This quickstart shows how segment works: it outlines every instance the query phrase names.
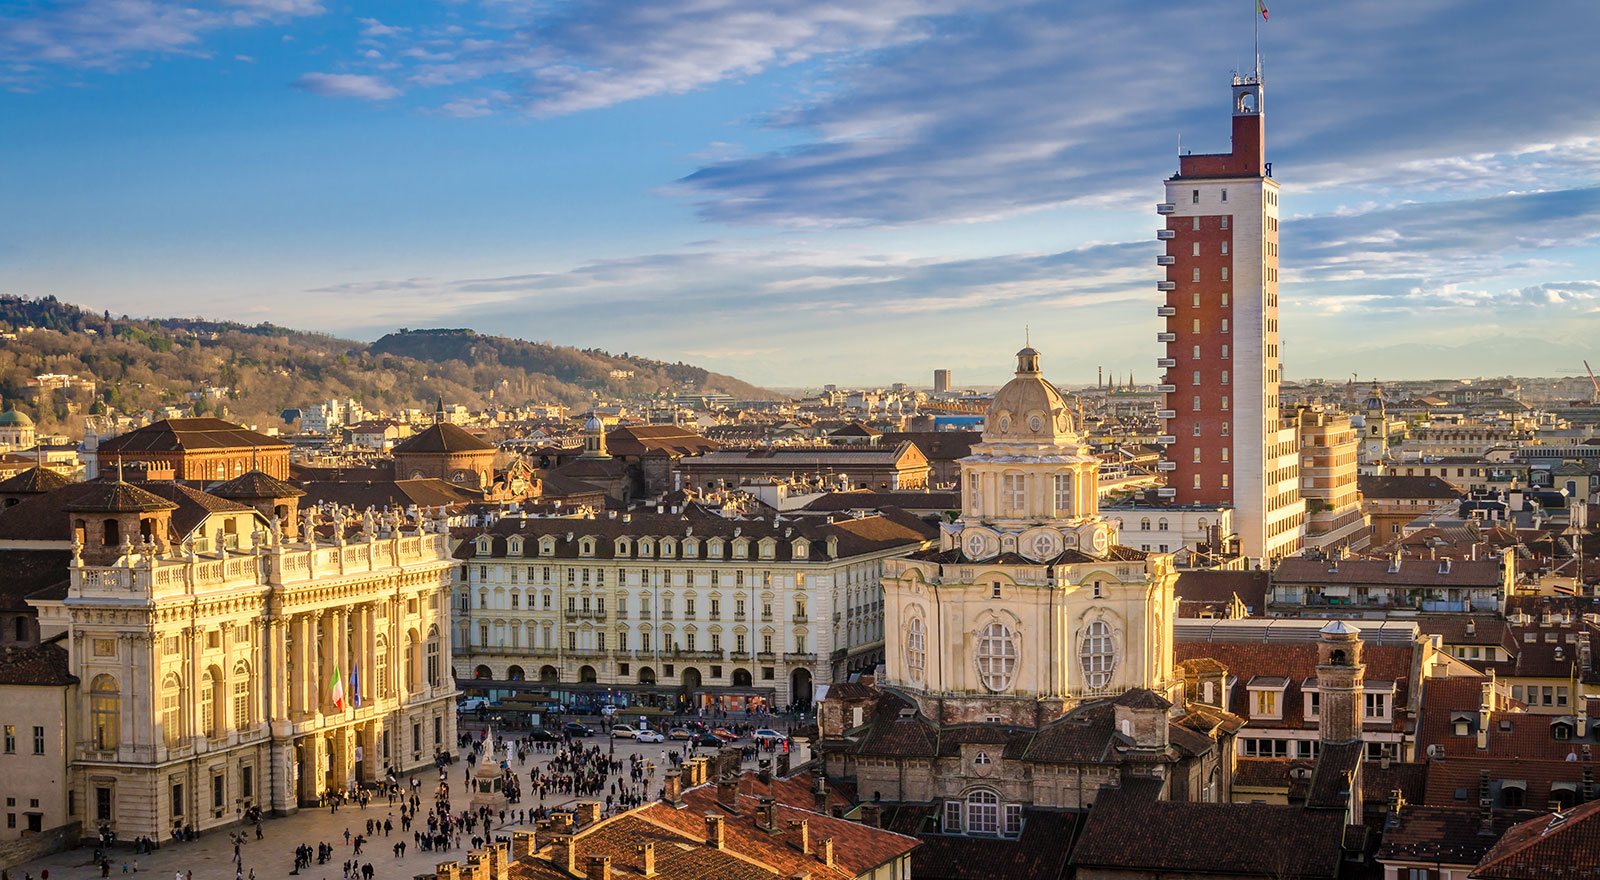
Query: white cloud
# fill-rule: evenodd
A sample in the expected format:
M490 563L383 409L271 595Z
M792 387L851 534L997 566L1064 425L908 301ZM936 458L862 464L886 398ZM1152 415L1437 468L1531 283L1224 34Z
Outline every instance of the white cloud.
M325 96L353 98L376 101L390 100L402 94L401 90L374 76L367 75L324 73L305 73L295 80L295 87L311 93Z

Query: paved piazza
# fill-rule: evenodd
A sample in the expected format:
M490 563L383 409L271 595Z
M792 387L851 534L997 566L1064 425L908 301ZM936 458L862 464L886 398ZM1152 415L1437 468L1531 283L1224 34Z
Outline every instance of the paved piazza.
M334 815L326 808L303 808L297 815L267 819L263 824L264 840L256 841L252 826L209 831L193 842L163 841L159 850L135 856L131 847L119 844L110 851L111 877L138 875L164 880L192 871L194 880L234 880L232 833L239 831L247 837L241 851L245 876L264 880L291 877L297 845L333 844L333 857L325 864L314 863L296 876L312 880L343 880L342 863L355 857L343 837L347 828L353 837L364 832L367 819L392 820L395 830L386 838L380 831L363 847L359 862L373 865L375 880L407 880L419 874L432 874L436 862L465 859L472 834L462 834L462 845L451 851L419 852L411 833L401 831L399 806L380 796L364 809L356 805L341 806ZM94 847L84 846L27 863L7 871L9 880L43 880L46 869L50 880L82 880L101 877L101 868L93 862ZM616 756L625 764L621 775L626 778L628 756L636 755L657 765L648 788L651 797L658 792L663 778L660 767L663 753L685 748L685 743L642 744L620 739L615 741ZM467 808L470 795L465 782L467 750L462 749L448 769L453 813ZM541 805L536 793L529 794L528 771L551 761L551 752L530 753L526 765L512 761L525 795L513 808L531 810ZM411 830L426 829L426 818L438 780L437 770L426 768L400 779L407 786L412 775L420 781L421 810ZM550 793L542 805L553 808L577 802L571 795ZM602 732L579 742L606 748L612 743ZM404 857L396 858L392 845L403 840L407 845ZM758 725L786 729L777 719L767 718ZM477 734L482 726L463 723L463 730ZM702 748L697 754L712 754L715 750ZM748 760L744 766L754 769L756 761ZM528 827L508 823L507 828Z

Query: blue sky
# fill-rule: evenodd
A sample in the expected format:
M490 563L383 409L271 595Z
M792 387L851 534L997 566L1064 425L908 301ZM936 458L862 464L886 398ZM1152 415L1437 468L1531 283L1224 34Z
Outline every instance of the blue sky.
M396 327L452 326L691 361L769 385L926 381L933 367L954 367L959 382L1001 381L1026 324L1057 382L1092 382L1097 368L1154 379L1156 203L1180 142L1199 153L1227 149L1229 71L1250 64L1251 0L873 0L450 0L436 3L321 0L11 0L0 10L0 289L129 313L263 320L368 339ZM1600 323L1600 52L1600 3L1447 0L1279 2L1262 28L1269 154L1282 185L1282 342L1287 376L1551 375L1576 371Z

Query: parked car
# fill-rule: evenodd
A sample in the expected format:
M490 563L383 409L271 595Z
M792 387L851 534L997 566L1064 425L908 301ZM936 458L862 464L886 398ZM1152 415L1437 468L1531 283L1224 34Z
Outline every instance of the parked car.
M691 740L695 745L700 746L720 747L725 744L723 740L711 733L702 732L694 734Z
M594 730L586 725L575 721L570 721L562 724L562 730L564 734L575 737L586 737L594 735Z
M711 731L711 734L716 737L721 741L726 743L737 741L740 737L727 729L718 727Z
M768 742L781 742L787 740L787 736L779 731L768 728L762 728L757 730L752 734L752 738L757 741L764 744Z
M694 735L689 729L682 727L674 727L668 731L667 736L673 740L690 740Z
M626 724L615 724L610 729L610 736L613 738L636 738L640 730Z
M665 742L666 738L662 733L658 731L645 729L638 731L635 737L636 741L642 743L660 743Z
M528 733L529 738L536 742L551 742L556 741L560 738L555 734L541 726L532 728Z

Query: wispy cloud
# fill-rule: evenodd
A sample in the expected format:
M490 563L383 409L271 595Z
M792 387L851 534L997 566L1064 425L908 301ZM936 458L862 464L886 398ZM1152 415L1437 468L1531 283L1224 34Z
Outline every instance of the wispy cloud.
M58 3L14 5L0 12L0 76L15 86L36 87L45 83L52 68L115 69L139 63L155 55L206 55L203 39L211 33L231 28L243 28L319 14L324 10L320 0L225 0L218 2L169 2L165 0L69 0Z
M377 77L369 75L324 73L305 73L295 80L295 87L311 93L325 96L353 98L375 101L389 100L402 94L401 90Z

